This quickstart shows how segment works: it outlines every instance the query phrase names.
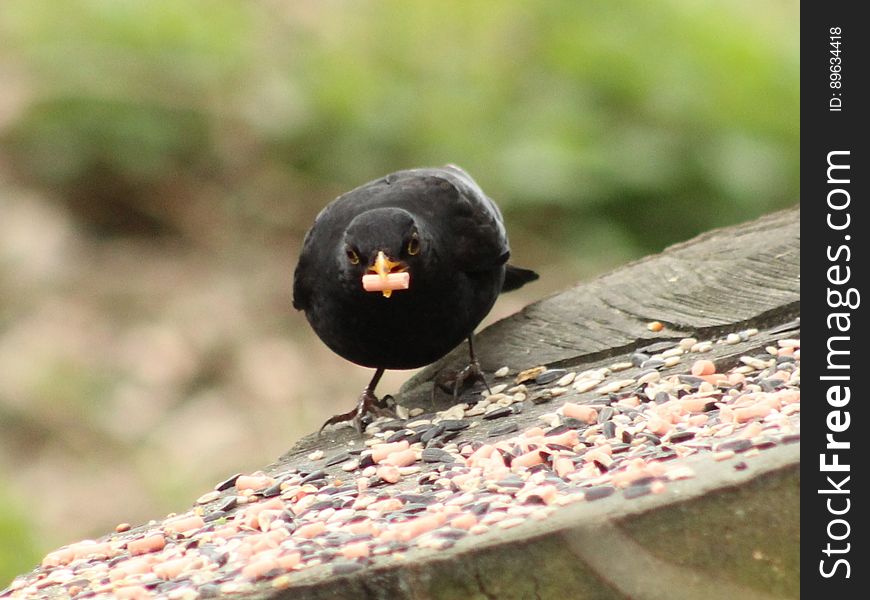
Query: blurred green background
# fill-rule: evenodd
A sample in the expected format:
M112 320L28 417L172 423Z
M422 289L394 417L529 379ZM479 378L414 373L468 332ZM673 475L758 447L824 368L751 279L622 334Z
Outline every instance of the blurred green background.
M716 226L740 222L799 201L799 3L790 1L477 2L164 0L2 0L0 15L0 587L56 546L186 507L222 476L262 466L354 399L370 374L330 354L290 306L291 277L301 238L319 208L343 191L397 169L454 162L467 169L504 210L516 263L541 271L543 280L501 300L490 321L553 291ZM409 374L393 372L381 391L394 391Z

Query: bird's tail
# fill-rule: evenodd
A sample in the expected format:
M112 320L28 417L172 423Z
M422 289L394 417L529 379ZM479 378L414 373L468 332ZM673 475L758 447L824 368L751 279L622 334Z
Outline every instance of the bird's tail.
M505 277L501 292L511 291L517 289L530 282L538 279L539 275L535 272L531 270L518 267L508 264L506 267Z

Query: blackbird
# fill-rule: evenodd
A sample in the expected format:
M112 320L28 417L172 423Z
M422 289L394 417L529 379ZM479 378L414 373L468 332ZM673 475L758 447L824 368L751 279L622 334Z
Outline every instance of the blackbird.
M350 420L360 432L365 413L383 414L374 391L385 369L411 369L431 364L467 338L471 363L457 375L453 389L456 396L460 387L482 376L473 349L473 331L490 310L500 292L512 290L538 278L535 272L506 264L511 254L500 210L465 171L455 165L438 168L424 168L399 171L363 185L338 197L319 213L305 238L294 276L293 307L303 311L312 328L326 345L348 361L376 370L353 410L330 418L323 426Z

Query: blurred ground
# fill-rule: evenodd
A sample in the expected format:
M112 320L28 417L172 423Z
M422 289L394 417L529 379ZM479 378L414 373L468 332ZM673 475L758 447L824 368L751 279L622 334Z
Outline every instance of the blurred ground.
M396 169L454 162L466 168L504 209L516 264L537 269L542 281L501 299L488 322L576 281L716 226L742 221L797 201L799 181L798 2L722 2L682 0L648 3L403 2L172 0L6 0L0 4L0 547L0 586L54 546L187 506L218 479L268 463L330 415L347 409L371 374L331 354L290 306L292 272L302 236L318 210L339 193ZM394 392L410 373L390 373L378 391Z

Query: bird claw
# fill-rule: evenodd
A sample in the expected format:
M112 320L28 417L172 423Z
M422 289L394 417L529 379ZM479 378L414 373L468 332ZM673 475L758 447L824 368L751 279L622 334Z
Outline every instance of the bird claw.
M454 402L457 401L461 390L469 388L476 382L482 382L488 393L491 394L491 390L485 378L478 362L474 360L463 369L457 373L453 391Z
M378 416L385 416L394 417L395 415L392 411L385 407L382 403L372 392L367 389L359 397L356 407L350 411L330 417L320 428L318 435L328 426L343 422L350 421L360 436L362 436L364 429L363 420L366 415L371 414Z
M487 391L491 394L491 390L485 378L478 362L475 360L459 371L439 375L436 379L436 384L433 388L433 400L434 398L435 387L439 388L448 393L452 393L454 402L457 402L459 397L463 391L467 390L477 382L482 382Z

